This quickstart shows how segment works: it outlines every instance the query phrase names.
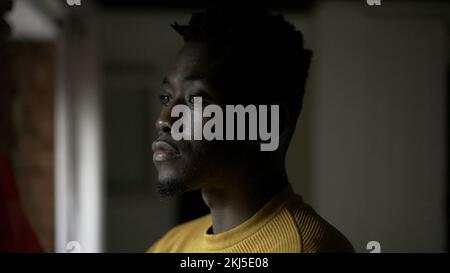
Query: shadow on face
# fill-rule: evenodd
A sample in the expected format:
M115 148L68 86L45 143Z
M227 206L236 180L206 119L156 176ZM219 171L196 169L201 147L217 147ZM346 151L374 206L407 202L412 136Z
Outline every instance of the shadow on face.
M160 114L155 124L159 137L153 144L154 162L158 172L159 188L162 195L174 195L184 191L197 189L208 186L227 186L216 183L223 183L225 177L232 177L237 174L245 172L258 167L256 163L261 156L259 142L244 140L223 141L217 140L186 140L174 141L171 135L172 127L177 118L170 115L174 105L184 104L193 110L194 98L201 97L204 107L210 104L217 104L224 109L225 102L238 100L229 96L234 96L235 92L225 92L217 83L223 81L222 76L226 75L223 71L224 59L219 52L205 43L190 41L181 49L163 81L162 90L159 96L162 107ZM203 118L203 125L210 118Z

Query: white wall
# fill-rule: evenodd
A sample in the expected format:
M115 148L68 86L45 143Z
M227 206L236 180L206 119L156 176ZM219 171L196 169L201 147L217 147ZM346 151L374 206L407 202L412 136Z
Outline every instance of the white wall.
M445 121L446 113L446 71L448 48L446 44L446 26L449 16L449 5L439 4L422 5L398 2L394 5L384 1L382 7L368 7L364 1L344 2L323 1L309 17L306 23L307 43L314 51L311 79L309 83L305 117L309 132L299 129L293 146L310 152L308 165L312 167L306 180L292 153L290 155L290 175L295 187L300 193L306 188L306 199L310 201L320 214L340 229L353 243L357 251L366 252L366 243L372 240L380 241L383 252L424 252L445 251L446 155ZM298 19L296 15L287 15L300 25L304 19Z
M104 252L104 229L103 222L104 218L103 199L104 194L103 157L103 139L102 130L103 124L101 86L101 77L99 69L99 58L97 45L96 28L93 18L94 7L86 4L78 9L72 16L64 19L64 26L61 31L56 42L58 49L58 59L55 107L55 252Z

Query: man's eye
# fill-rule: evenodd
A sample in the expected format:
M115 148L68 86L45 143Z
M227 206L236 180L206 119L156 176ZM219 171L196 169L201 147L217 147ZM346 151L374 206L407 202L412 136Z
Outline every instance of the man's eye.
M170 96L168 95L160 95L160 99L161 103L165 105L169 103L170 99Z

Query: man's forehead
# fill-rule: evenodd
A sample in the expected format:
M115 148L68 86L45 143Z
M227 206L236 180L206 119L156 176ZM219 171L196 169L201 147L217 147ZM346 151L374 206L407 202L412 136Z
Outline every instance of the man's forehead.
M194 63L190 64L186 64L176 63L168 72L163 82L164 83L186 82L187 81L207 81L210 77L209 72L211 71L202 66Z
M191 67L195 68L199 66L208 66L212 64L217 61L214 53L213 55L213 50L206 43L196 42L187 42L183 47L178 53L176 59L176 64L187 67Z
M175 61L171 66L167 74L167 79L173 81L182 80L187 81L206 80L214 75L217 71L218 64L217 60L211 55L207 46L202 44L198 43L193 44L187 43L180 51L177 55Z

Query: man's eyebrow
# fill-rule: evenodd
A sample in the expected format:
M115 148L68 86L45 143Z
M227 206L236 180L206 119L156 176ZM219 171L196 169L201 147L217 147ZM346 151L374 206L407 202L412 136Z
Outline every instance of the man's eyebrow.
M170 84L170 83L167 77L164 77L162 81L162 84Z
M196 81L205 80L207 78L205 74L203 73L194 73L196 74L191 74L184 77L184 80L187 81ZM162 81L162 84L170 84L170 81L167 76L165 76Z

